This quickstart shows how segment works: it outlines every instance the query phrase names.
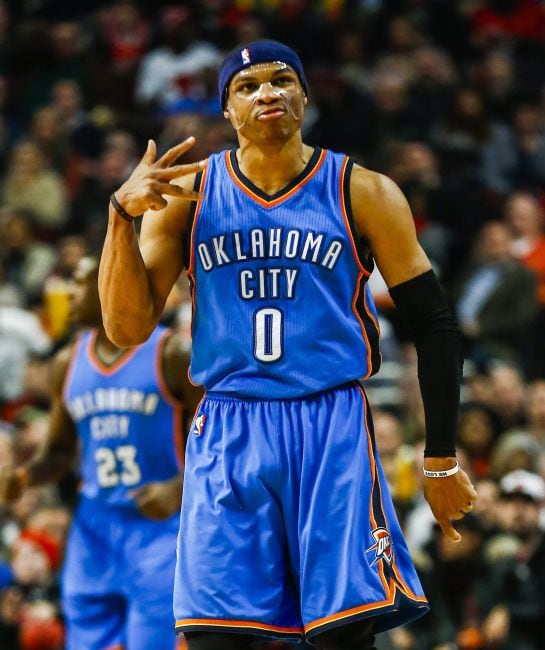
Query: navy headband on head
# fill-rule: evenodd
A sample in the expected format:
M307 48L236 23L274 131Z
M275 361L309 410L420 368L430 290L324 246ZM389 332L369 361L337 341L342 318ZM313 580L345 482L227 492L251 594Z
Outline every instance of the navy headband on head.
M308 94L306 81L301 60L295 51L289 47L277 41L271 40L260 40L236 48L229 53L223 63L219 72L218 84L219 96L222 109L225 109L229 83L236 74L242 70L258 63L279 61L288 65L297 73L306 96Z

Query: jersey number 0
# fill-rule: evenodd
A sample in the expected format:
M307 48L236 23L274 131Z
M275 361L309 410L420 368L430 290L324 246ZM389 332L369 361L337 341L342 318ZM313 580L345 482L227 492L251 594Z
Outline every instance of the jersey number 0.
M254 312L253 345L255 358L259 361L265 363L270 363L278 361L283 355L283 312L276 308L263 308Z

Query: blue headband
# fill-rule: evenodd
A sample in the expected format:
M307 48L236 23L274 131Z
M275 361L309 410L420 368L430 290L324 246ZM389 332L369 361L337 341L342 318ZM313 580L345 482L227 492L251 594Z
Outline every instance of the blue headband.
M259 40L236 48L229 53L223 63L219 72L218 84L219 96L222 109L225 108L229 84L232 78L240 71L258 63L278 61L289 65L297 74L306 96L308 94L307 85L301 61L296 52L289 47L277 41L271 40Z

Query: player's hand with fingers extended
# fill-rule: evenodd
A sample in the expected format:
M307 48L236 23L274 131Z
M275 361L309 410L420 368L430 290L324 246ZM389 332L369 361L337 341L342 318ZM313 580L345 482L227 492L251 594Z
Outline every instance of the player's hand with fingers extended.
M0 505L16 501L23 493L27 485L27 479L26 470L21 467L7 466L0 469Z
M173 196L188 200L197 200L203 198L201 193L185 189L171 181L198 172L206 166L206 159L193 163L176 165L176 160L193 146L195 139L191 137L170 149L158 159L156 145L153 140L149 140L147 148L141 160L125 183L113 194L124 212L136 218L148 210L160 210L168 205L165 196Z
M176 476L171 479L163 482L155 482L146 484L132 491L130 495L134 498L139 511L145 516L151 519L158 520L164 520L176 513L181 505L182 483L180 476Z
M472 511L474 502L477 498L477 494L467 474L460 468L457 472L449 476L435 477L424 477L424 495L430 507L435 518L446 536L454 542L460 541L461 537L454 527L451 521L461 519L468 513ZM435 458L427 457L424 462L425 469L437 472L448 470L456 465L456 458Z

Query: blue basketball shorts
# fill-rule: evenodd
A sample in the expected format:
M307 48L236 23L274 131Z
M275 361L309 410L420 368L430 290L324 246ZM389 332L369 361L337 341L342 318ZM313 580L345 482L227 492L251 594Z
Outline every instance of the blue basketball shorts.
M136 514L98 506L88 499L82 498L76 513L69 536L62 580L62 603L67 631L66 650L149 650L153 648L164 650L174 650L176 643L173 625L172 599L178 525L177 515L165 521L153 521Z
M192 631L234 632L280 638L293 641L307 640L333 627L373 617L377 633L418 618L429 609L401 532L374 445L370 410L362 387L352 384L301 399L256 401L209 393L198 408L188 440L174 594L174 611L177 633Z

